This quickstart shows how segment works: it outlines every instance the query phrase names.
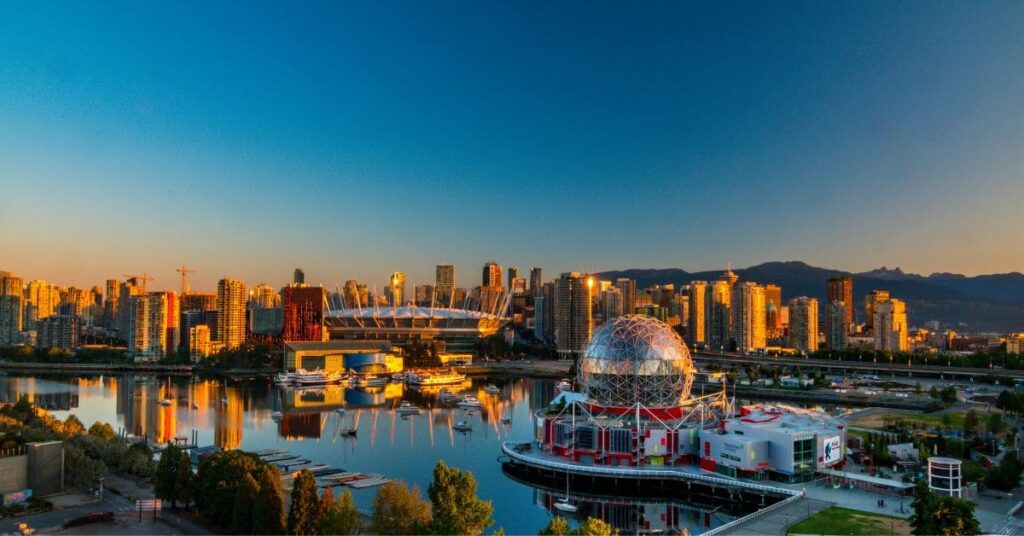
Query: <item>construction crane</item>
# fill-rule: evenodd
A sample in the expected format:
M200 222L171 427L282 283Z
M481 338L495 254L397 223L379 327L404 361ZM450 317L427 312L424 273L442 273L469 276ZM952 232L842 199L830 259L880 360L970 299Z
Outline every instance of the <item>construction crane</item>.
M192 273L196 273L195 269L188 268L185 264L175 270L181 275L181 295L183 296L188 293L189 289L187 285L187 274Z
M141 282L142 292L146 292L147 283L154 280L154 277L149 277L145 272L140 276L129 274L122 274L127 279L134 279Z

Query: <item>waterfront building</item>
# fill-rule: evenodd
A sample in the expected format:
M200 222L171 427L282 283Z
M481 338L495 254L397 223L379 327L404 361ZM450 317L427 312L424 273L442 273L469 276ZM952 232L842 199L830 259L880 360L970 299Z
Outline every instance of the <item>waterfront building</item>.
M13 345L20 343L23 324L23 279L6 271L0 271L0 346Z
M173 355L180 344L180 313L178 309L178 302L176 293L167 291L149 293L149 323L148 348L145 353L149 356L157 358Z
M555 315L556 329L555 333L557 352L561 358L575 358L581 355L591 337L592 324L592 306L590 288L593 284L593 278L587 277L578 272L566 272L555 282Z
M689 312L689 320L687 326L687 343L694 348L703 348L707 342L707 281L692 281L688 286L688 290L689 300L688 304Z
M438 264L435 268L434 300L435 307L452 308L457 304L462 307L462 303L455 301L454 291L455 289L455 276L456 268L454 264Z
M225 278L218 281L217 294L217 312L218 324L214 333L215 340L222 344L225 349L234 349L240 347L245 340L246 330L246 299L247 295L245 285L242 281L231 278Z
M819 315L817 298L798 297L790 300L788 308L789 322L789 332L790 346L800 351L811 352L818 350L819 333L818 326Z
M324 316L325 327L329 340L360 341L386 341L397 347L403 347L413 341L427 345L435 344L439 351L447 350L452 352L473 353L477 351L477 345L481 339L494 335L508 322L509 318L473 310L439 308L399 307L381 307L377 308L349 309L328 311Z
M283 301L282 340L287 341L322 341L327 340L327 333L324 327L325 318L324 313L327 297L326 289L319 287L306 287L290 286L282 289Z
M705 302L706 306L707 344L708 348L714 351L730 350L731 318L731 293L732 289L728 279L721 278L706 288L706 295Z
M291 371L299 369L333 372L355 371L360 374L380 374L402 372L405 360L392 354L392 345L386 341L362 340L332 340L323 342L291 341L284 343L284 369Z
M765 302L764 287L751 282L746 282L735 286L732 290L732 301L731 305L733 336L738 351L742 353L755 353L763 350L766 346L765 315Z
M192 362L196 362L210 355L212 346L211 333L209 326L201 324L190 326L188 334L188 344L187 349Z
M874 290L865 295L865 319L864 332L867 334L872 334L873 332L875 310L877 305L890 299L890 295L888 291L884 290Z
M128 354L133 357L139 357L146 356L150 350L150 339L151 331L150 326L151 316L150 309L151 301L147 295L138 293L134 294L126 294L128 298L121 308L126 328L121 333L127 344Z
M387 294L388 304L393 307L399 307L405 305L406 296L406 278L404 272L393 272L389 279L389 284L386 290Z
M74 350L79 347L81 320L78 316L70 315L52 315L39 321L36 346L40 348L52 348L68 350Z
M826 334L826 345L831 350L842 350L848 348L848 340L849 332L846 328L849 324L846 314L849 309L845 303L841 301L833 301L828 304L826 313L827 317L826 325L827 329Z
M131 277L120 283L120 288L117 294L119 302L117 308L117 329L121 338L128 341L130 334L128 334L132 326L139 324L130 318L134 314L130 307L130 302L132 298L145 295L145 281L135 277ZM129 353L132 349L129 345Z
M840 328L849 332L854 322L853 299L853 281L851 276L847 275L827 279L827 297L826 312L834 302L843 302L845 325ZM831 316L826 314L826 333L830 333L833 331L830 323Z
M883 302L876 303L873 322L874 345L876 350L901 351L909 351L908 329L906 305L903 301L896 299L890 299Z
M529 283L530 287L529 289L532 296L535 297L541 296L543 283L542 268L538 267L533 267L530 271L530 279Z
M615 283L615 286L622 292L623 314L625 315L634 314L636 305L636 281L628 278L618 278Z
M602 322L608 322L624 314L623 309L623 300L622 291L616 287L611 287L601 293Z

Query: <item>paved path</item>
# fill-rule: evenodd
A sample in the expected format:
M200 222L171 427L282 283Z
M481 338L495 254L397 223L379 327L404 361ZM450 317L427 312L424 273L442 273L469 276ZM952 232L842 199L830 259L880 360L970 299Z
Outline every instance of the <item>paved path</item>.
M760 515L727 530L723 534L735 536L758 535L785 535L789 527L826 508L833 506L832 502L803 498L773 511Z

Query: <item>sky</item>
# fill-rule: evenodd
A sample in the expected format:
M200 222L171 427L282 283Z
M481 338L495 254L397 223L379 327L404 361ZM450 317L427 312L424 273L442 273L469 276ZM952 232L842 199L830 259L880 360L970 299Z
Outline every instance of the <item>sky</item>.
M680 267L692 271L786 259L853 271L899 266L910 272L995 273L1024 270L1024 37L1024 3L1020 2L577 2L146 2L7 2L0 4L0 270L80 286L143 271L157 278L151 287L178 288L176 265L194 266L193 288L211 288L223 276L280 285L301 265L310 282L332 286L351 277L383 287L390 271L404 271L412 284L430 281L435 263L455 262L460 286L478 285L483 262L543 267L548 278L561 271Z

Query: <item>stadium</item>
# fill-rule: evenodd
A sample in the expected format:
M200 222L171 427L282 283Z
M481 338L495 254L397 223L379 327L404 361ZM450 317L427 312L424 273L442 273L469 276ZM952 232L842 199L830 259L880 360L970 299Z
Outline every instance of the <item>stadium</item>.
M497 333L510 320L502 316L483 312L460 309L418 307L410 305L398 307L378 307L335 309L327 312L324 319L330 340L386 341L396 346L403 346L415 340L425 344L436 343L439 350L455 353L464 352L473 352L479 340Z

